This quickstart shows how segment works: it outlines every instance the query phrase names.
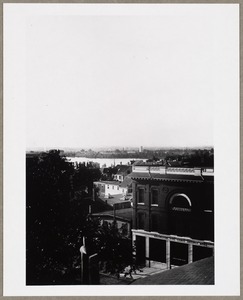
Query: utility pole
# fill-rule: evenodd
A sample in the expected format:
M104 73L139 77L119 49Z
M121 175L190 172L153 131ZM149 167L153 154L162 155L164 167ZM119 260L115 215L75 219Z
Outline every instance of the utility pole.
M81 284L86 285L95 285L99 284L99 273L98 254L96 253L91 255L90 252L89 242L87 237L83 237L83 244L80 249L81 257Z

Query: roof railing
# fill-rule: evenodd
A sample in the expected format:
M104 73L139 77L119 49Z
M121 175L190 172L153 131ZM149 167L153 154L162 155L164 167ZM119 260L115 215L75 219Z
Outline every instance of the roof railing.
M145 173L162 174L181 175L186 175L205 176L214 176L214 169L212 168L197 167L191 168L176 167L149 165L136 165L132 166L132 172L135 173Z

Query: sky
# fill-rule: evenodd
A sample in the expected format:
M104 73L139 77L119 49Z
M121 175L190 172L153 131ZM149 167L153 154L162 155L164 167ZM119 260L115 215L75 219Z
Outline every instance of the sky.
M173 10L162 14L106 15L41 15L27 18L26 25L26 143L27 148L42 147L140 147L179 147L214 146L214 87L213 80L215 75L214 60L214 21L206 11L196 9L192 14L191 10L178 14L173 14Z

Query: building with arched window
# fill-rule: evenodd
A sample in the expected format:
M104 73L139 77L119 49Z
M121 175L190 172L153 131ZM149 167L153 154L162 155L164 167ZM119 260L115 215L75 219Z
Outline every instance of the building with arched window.
M185 168L169 167L143 163L138 165L133 165L131 177L133 181L133 228L132 232L133 240L136 245L136 257L139 264L145 264L149 265L151 261L166 263L168 268L189 263L213 255L214 243L214 172L212 168Z

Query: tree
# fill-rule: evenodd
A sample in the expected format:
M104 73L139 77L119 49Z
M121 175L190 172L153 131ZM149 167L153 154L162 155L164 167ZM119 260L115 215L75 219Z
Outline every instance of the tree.
M60 157L60 151L54 149L48 153L41 154L27 159L26 166L26 270L27 284L45 284L70 283L75 281L75 274L71 274L70 270L74 270L78 263L79 255L79 249L82 239L82 233L88 212L88 207L91 201L90 194L80 188L82 185L87 186L91 194L92 188L93 180L99 178L100 174L97 170L89 169L80 167L76 170L72 164L67 161L65 157Z
M70 177L73 173L73 168L71 164L66 161L64 157L60 157L60 151L54 150L46 154L42 154L36 157L27 159L26 166L26 245L27 251L26 255L27 263L27 283L45 282L50 280L50 273L55 279L55 273L61 272L63 268L60 259L62 248L63 233L65 230L65 224L68 216L67 215L71 188L70 183Z
M80 248L84 236L89 238L92 253L99 253L99 261L106 262L107 270L113 271L117 266L121 267L131 262L131 241L126 236L125 229L120 230L115 222L102 224L99 220L92 219L89 215L89 206L92 201L92 191L93 181L99 179L101 175L99 169L90 169L82 165L76 168L63 157L61 157L59 150L53 150L48 153L44 153L27 158L26 165L26 285L55 284L80 284Z
M113 174L114 176L117 172L118 171L117 167L106 167L108 168L104 168L103 173L101 179L104 180L112 180L113 178Z
M127 232L124 231L124 228L118 229L117 223L116 221L110 222L105 222L101 223L99 219L94 219L88 218L83 231L84 236L88 238L89 242L89 246L93 253L98 253L99 260L102 264L106 266L104 271L114 273L116 269L122 270L125 266L132 263L132 247L131 240L127 236Z
M91 194L92 192L93 187L93 183L94 181L98 181L101 177L101 173L99 169L97 168L88 168L83 165L84 164L78 164L73 177L73 181L74 189L77 190L82 190L87 187L88 193Z

